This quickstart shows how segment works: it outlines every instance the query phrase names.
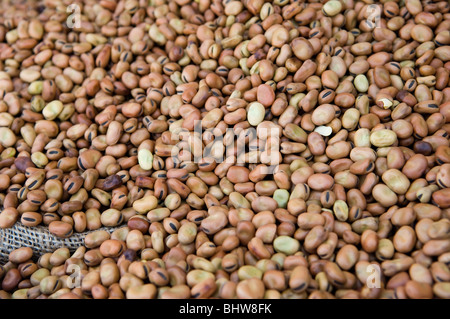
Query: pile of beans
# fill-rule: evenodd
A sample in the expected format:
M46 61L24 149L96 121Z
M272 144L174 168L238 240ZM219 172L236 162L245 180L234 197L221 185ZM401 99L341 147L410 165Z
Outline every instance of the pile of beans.
M11 228L17 221L28 227L44 225L56 236L66 238L75 233L89 231L84 246L71 254L67 248L35 257L30 248L21 248L10 253L9 262L0 267L0 298L450 298L450 6L447 0L330 0L197 0L32 0L11 2L0 10L0 228ZM211 151L196 162L188 146L199 145ZM79 285L71 286L74 270L81 278ZM123 226L110 233L99 228ZM225 147L240 139L242 147Z

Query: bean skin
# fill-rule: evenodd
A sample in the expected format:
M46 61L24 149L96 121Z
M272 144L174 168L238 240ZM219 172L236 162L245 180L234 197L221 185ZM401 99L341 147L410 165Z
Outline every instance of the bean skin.
M0 299L169 299L173 298L272 299L376 298L414 299L449 298L450 226L450 87L450 9L446 1L311 1L263 0L195 1L178 0L154 1L81 1L83 8L75 18L82 25L65 27L60 7L51 1L10 1L0 11L0 233L20 233L28 227L46 234L59 248L33 247L25 240L14 250L1 252ZM379 22L369 18L374 9L384 16ZM80 241L76 252L63 243ZM367 285L374 276L381 287Z

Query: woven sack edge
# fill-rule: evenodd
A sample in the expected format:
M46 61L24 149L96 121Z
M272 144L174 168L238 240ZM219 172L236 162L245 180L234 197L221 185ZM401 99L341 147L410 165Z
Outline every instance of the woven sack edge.
M0 264L4 264L8 261L10 252L21 247L30 247L33 251L33 256L38 257L46 253L52 252L59 248L65 247L68 248L71 253L81 246L84 246L84 239L87 234L100 230L105 230L110 233L121 227L103 227L96 230L88 231L80 233L74 233L70 238L60 238L50 233L47 227L41 226L31 227L25 226L18 221L12 228L0 229Z

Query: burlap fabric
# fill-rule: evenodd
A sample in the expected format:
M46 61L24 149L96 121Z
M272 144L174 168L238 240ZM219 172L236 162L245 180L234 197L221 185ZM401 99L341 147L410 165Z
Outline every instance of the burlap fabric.
M45 253L52 252L57 249L63 247L69 248L72 253L79 247L84 245L84 237L92 231L80 233L75 233L69 238L63 239L55 236L49 232L47 227L42 226L30 227L25 226L18 221L12 228L4 229L0 229L0 263L1 265L5 264L8 260L9 253L15 249L22 247L29 247L33 249L34 257L38 257ZM105 230L111 233L119 227L105 227L98 230Z

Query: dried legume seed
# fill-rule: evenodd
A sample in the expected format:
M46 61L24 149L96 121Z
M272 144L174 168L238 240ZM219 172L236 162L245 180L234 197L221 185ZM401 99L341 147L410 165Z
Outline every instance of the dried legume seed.
M88 230L83 249L70 256L65 248L40 256L31 256L27 247L10 253L8 263L0 267L1 298L358 298L449 298L448 290L450 178L449 124L450 115L449 66L450 59L449 6L445 1L384 1L370 5L368 1L307 1L301 4L284 0L266 1L149 1L122 0L97 2L82 1L81 28L62 27L70 14L58 1L13 1L0 10L0 228L12 228L19 219L23 227L47 226L51 234L63 238ZM69 288L67 281L71 265L82 267L82 288ZM381 266L380 288L368 288L369 266ZM382 13L378 22L370 18L373 10ZM40 257L38 264L31 257Z

